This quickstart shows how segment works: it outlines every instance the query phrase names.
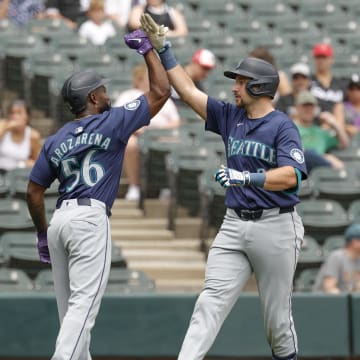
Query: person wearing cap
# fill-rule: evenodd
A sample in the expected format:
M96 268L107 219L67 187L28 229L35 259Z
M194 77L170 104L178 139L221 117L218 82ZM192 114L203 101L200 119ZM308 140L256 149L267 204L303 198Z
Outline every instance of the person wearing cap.
M287 115L275 109L273 102L279 83L279 72L270 62L254 57L242 58L236 67L224 72L234 96L234 103L221 101L198 89L183 67L179 65L165 36L166 32L154 22L150 16L144 14L141 18L142 27L147 33L157 51L171 83L186 104L192 108L204 122L204 129L218 135L224 144L227 165L215 170L214 178L226 191L225 199L226 211L222 224L208 252L204 286L196 302L189 326L178 356L178 360L200 360L204 358L215 340L222 325L241 293L245 285L254 273L258 286L266 336L273 360L296 360L298 351L296 332L292 316L291 303L293 280L304 232L302 221L295 207L300 201L297 192L302 180L307 179L307 174L300 137L297 127Z
M149 126L143 127L139 129L130 136L126 148L123 166L128 182L128 188L124 198L127 200L136 201L140 199L140 159L138 137L149 128L177 128L180 124L180 116L176 106L173 101L169 98L160 110L152 119ZM119 96L115 102L114 106L117 107L123 106L137 98L146 92L149 88L148 70L144 64L139 64L133 68L132 74L133 78L133 88L124 91Z
M315 291L319 291L333 294L337 294L345 292L360 292L360 223L354 223L347 228L344 234L344 246L331 252L321 267L316 278L313 289Z
M344 129L338 123L333 115L329 112L321 112L318 116L318 120L322 126L317 125L315 122L317 111L318 101L314 95L309 91L303 89L298 95L295 100L296 104L296 110L297 116L295 122L299 130L303 146L306 165L309 172L315 167L322 166L328 166L336 169L340 169L344 168L344 163L339 159L329 152L334 149L345 149L349 144L349 139Z
M292 92L289 94L284 96L280 96L276 104L277 109L284 112L292 118L294 119L296 117L295 98L301 91L310 89L311 79L311 73L310 69L308 65L304 63L297 63L291 66L290 71L292 82Z
M330 44L324 43L318 43L313 46L312 52L315 69L312 79L310 90L318 100L319 108L323 111L331 112L341 126L345 127L344 114L344 108L343 104L344 98L344 81L334 76L332 70L332 66L334 62L334 49Z
M195 85L199 90L204 91L205 89L203 82L206 80L210 73L216 66L216 58L213 52L208 49L200 48L193 53L192 57L190 62L184 66L184 69ZM175 102L177 106L186 106L177 93L173 87L171 97Z
M353 74L348 84L346 94L347 99L344 104L345 114L345 123L347 133L351 136L354 136L359 133L360 129L360 74Z

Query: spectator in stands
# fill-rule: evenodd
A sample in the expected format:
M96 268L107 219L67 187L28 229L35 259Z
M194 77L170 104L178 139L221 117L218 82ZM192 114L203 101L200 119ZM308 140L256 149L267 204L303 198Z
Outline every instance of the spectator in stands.
M148 128L177 128L180 124L180 116L174 102L169 98L160 111L153 117L149 126L141 128L130 137L126 148L123 165L129 184L128 190L125 196L125 199L130 200L138 200L140 197L140 162L138 142L138 136ZM115 103L115 106L122 106L138 97L148 90L149 84L147 69L145 65L139 65L134 67L133 72L133 89L126 90L119 96Z
M315 72L312 77L311 90L312 94L317 98L321 111L331 112L335 117L340 125L344 127L345 126L344 117L344 107L343 103L344 97L344 84L343 80L334 77L332 71L332 67L334 60L334 52L333 47L329 44L323 43L319 43L314 45L312 52L315 68Z
M347 228L344 235L345 237L345 244L344 248L333 250L321 267L314 285L314 291L322 291L327 293L336 294L343 292L360 292L360 225L358 222L357 224L353 224Z
M122 29L125 29L128 22L129 15L132 7L140 4L144 4L146 0L105 0L105 12L108 18L113 21L115 25ZM84 12L88 10L90 1L88 0L80 0L81 7Z
M216 58L214 54L210 50L202 48L195 51L192 57L190 62L184 66L184 69L189 76L193 81L198 89L204 91L204 85L203 83L209 75L212 70L216 67ZM187 106L180 98L176 92L172 87L172 92L171 97L175 102L177 106Z
M276 105L277 109L284 112L294 119L296 118L296 113L295 98L301 91L310 89L311 79L311 73L310 69L308 65L303 63L297 63L290 67L290 72L292 80L292 91L289 95L280 96L278 100Z
M329 166L338 169L344 168L344 163L339 159L329 152L334 149L345 149L349 144L349 139L344 129L339 124L331 112L321 112L318 116L318 120L321 125L315 125L315 121L318 102L314 95L308 91L301 91L296 98L296 109L297 117L295 121L300 133L304 152L305 161L309 173L314 167L321 166Z
M9 105L7 113L7 118L0 120L0 168L4 171L9 171L18 168L32 167L39 154L41 146L41 142L40 135L38 131L30 127L29 123L30 117L30 110L23 100L15 100Z
M108 38L116 36L116 30L114 26L110 20L106 20L106 17L104 4L104 0L91 0L87 15L89 19L82 24L79 29L79 35L84 38L88 40L93 44L97 46L100 46L104 44Z
M260 46L252 50L248 55L251 57L259 58L266 61L270 63L277 69L277 65L275 59L269 50L265 47ZM292 89L291 88L290 82L287 76L284 71L280 70L278 70L280 80L276 96L275 97L275 102L279 96L284 96L290 94Z
M181 12L174 8L166 4L166 0L147 0L145 5L138 5L132 8L129 16L128 27L130 31L140 28L140 17L142 13L147 13L153 18L156 23L161 24L169 28L167 35L167 37L183 37L187 35L188 31L187 24L185 18Z
M36 0L2 0L0 3L0 19L7 18L12 22L19 26L25 25L31 20L35 18L40 18L44 16L45 9L43 5L42 1Z
M47 0L46 5L46 16L50 18L59 18L63 20L70 28L75 29L78 27L78 24L85 20L85 14L82 10L80 0Z
M347 133L351 136L356 135L360 130L360 76L357 74L353 74L348 84L347 88L346 97L347 99L344 104L345 114L345 123Z

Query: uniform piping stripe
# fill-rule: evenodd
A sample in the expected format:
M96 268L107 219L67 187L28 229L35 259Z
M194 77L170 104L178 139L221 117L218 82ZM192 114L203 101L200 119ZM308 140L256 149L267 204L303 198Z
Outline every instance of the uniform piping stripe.
M294 326L293 323L291 315L292 291L291 289L289 299L289 312L288 317L289 315L290 332L291 332L294 346L294 350L295 354L297 352L295 339L295 335L293 329ZM295 248L294 259L294 268L293 277L295 274L296 267L297 261L296 254L297 246L297 242L296 242L298 237L296 231L295 221L294 220L293 213L291 213L291 217L293 224L295 237L294 239L295 245L294 250Z
M69 360L71 360L75 352L84 329L87 320L89 316L89 314L92 308L96 298L98 294L99 293L103 278L107 258L107 254L109 230L109 225L107 216L106 215L107 221L106 239L105 252L105 256L102 270L99 285L94 296L88 311L85 318L84 322L79 335L78 337L72 353Z

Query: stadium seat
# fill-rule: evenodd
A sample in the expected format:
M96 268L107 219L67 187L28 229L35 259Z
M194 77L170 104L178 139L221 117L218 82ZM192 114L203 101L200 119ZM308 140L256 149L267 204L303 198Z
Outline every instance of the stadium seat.
M10 193L10 185L6 176L6 172L4 171L0 171L0 198L2 198L7 197Z
M45 49L45 45L40 38L33 35L15 34L7 38L2 45L4 49L3 50L4 61L3 64L4 78L5 88L14 92L21 98L25 98L26 93L25 82L25 76L23 66L24 61L30 57L33 54L37 52L43 52Z
M46 43L51 43L53 36L62 36L64 37L69 36L73 36L76 32L68 26L63 19L59 18L49 18L43 17L45 18L37 18L29 21L26 27L27 32L41 37Z
M29 277L27 276L25 272L19 269L12 269L0 268L0 286L1 292L8 292L10 293L18 291L33 291L33 284Z
M155 289L155 282L147 276L144 272L136 270L128 269L111 269L110 272L106 292L111 293L130 293L153 292ZM54 285L52 271L50 270L41 270L34 281L34 289L38 291L45 292L54 292Z
M299 276L295 279L295 283L294 290L298 292L311 292L317 276L319 269L317 268L314 268L310 269L305 269L300 272Z
M311 268L316 268L320 266L324 259L323 255L322 248L314 238L305 234L303 241L301 249L297 267L297 271L300 271L304 269Z
M29 175L31 171L31 168L16 168L16 169L9 171L6 176L10 185L10 190L11 196L22 199L26 198L27 187L29 179ZM58 196L58 187L59 183L56 179L52 184L45 192L45 196Z
M337 235L339 236L333 235L326 238L322 248L323 248L323 253L325 258L326 257L333 251L337 249L342 248L345 246L345 239L343 235Z
M348 212L349 219L351 223L360 223L360 200L358 199L352 201L349 207Z
M219 185L214 179L214 170L212 169L204 172L200 177L199 182L201 225L200 230L201 250L207 253L208 251L208 247L207 243L212 229L219 229L226 211L225 200L225 196L226 190Z
M311 179L314 185L314 191L317 195L318 198L331 199L338 201L346 210L352 201L360 196L360 175L357 173L358 169L354 169L338 170L327 167L319 167L312 170L311 175Z
M315 197L313 183L311 179L308 178L307 180L303 180L301 183L300 189L299 190L298 195L301 200L306 199L312 198L314 195Z
M360 148L355 146L350 146L350 147L340 150L336 150L332 151L332 154L344 161L360 161Z
M167 158L167 170L171 195L170 198L168 222L168 228L173 231L175 227L175 220L177 216L177 211L179 207L185 208L188 216L195 216L199 215L200 205L200 198L198 189L199 177L204 171L211 168L216 169L220 164L220 160L216 154L205 146L195 147L182 146L172 150Z
M49 265L40 262L37 247L37 237L35 231L7 231L1 235L1 239L3 246L4 255L6 260L7 267L12 268L18 268L24 270L30 278L34 278L41 269L48 268Z
M140 157L142 165L140 168L141 170L141 194L140 207L143 207L143 202L144 198L151 198L158 197L161 189L169 187L168 176L166 170L166 157L172 150L182 145L187 146L191 144L191 139L180 138L180 134L179 129L153 129L149 128L139 136L139 143Z
M32 220L28 211L27 206L25 200L12 198L6 198L0 200L0 234L7 231L24 231L33 230L34 226Z
M326 237L337 234L337 235L341 235L349 224L349 220L346 211L337 201L328 199L306 199L297 205L297 210L302 218L305 230L305 234L315 238L318 243L322 245Z
M70 74L73 70L73 65L67 57L54 51L51 55L48 51L44 53L38 53L31 56L24 62L25 89L27 93L26 98L31 100L30 101L32 108L43 111L46 116L54 116L56 108L56 97L53 96L51 86L51 80L55 75L53 74L60 72Z

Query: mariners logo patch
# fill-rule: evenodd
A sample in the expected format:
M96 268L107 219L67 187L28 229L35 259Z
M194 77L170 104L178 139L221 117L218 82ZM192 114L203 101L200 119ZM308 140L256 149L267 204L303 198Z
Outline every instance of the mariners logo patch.
M298 163L300 164L304 163L304 156L303 152L299 149L295 148L292 148L290 152L291 157Z
M124 105L124 107L128 110L132 111L136 110L139 106L140 104L140 100L137 99Z

